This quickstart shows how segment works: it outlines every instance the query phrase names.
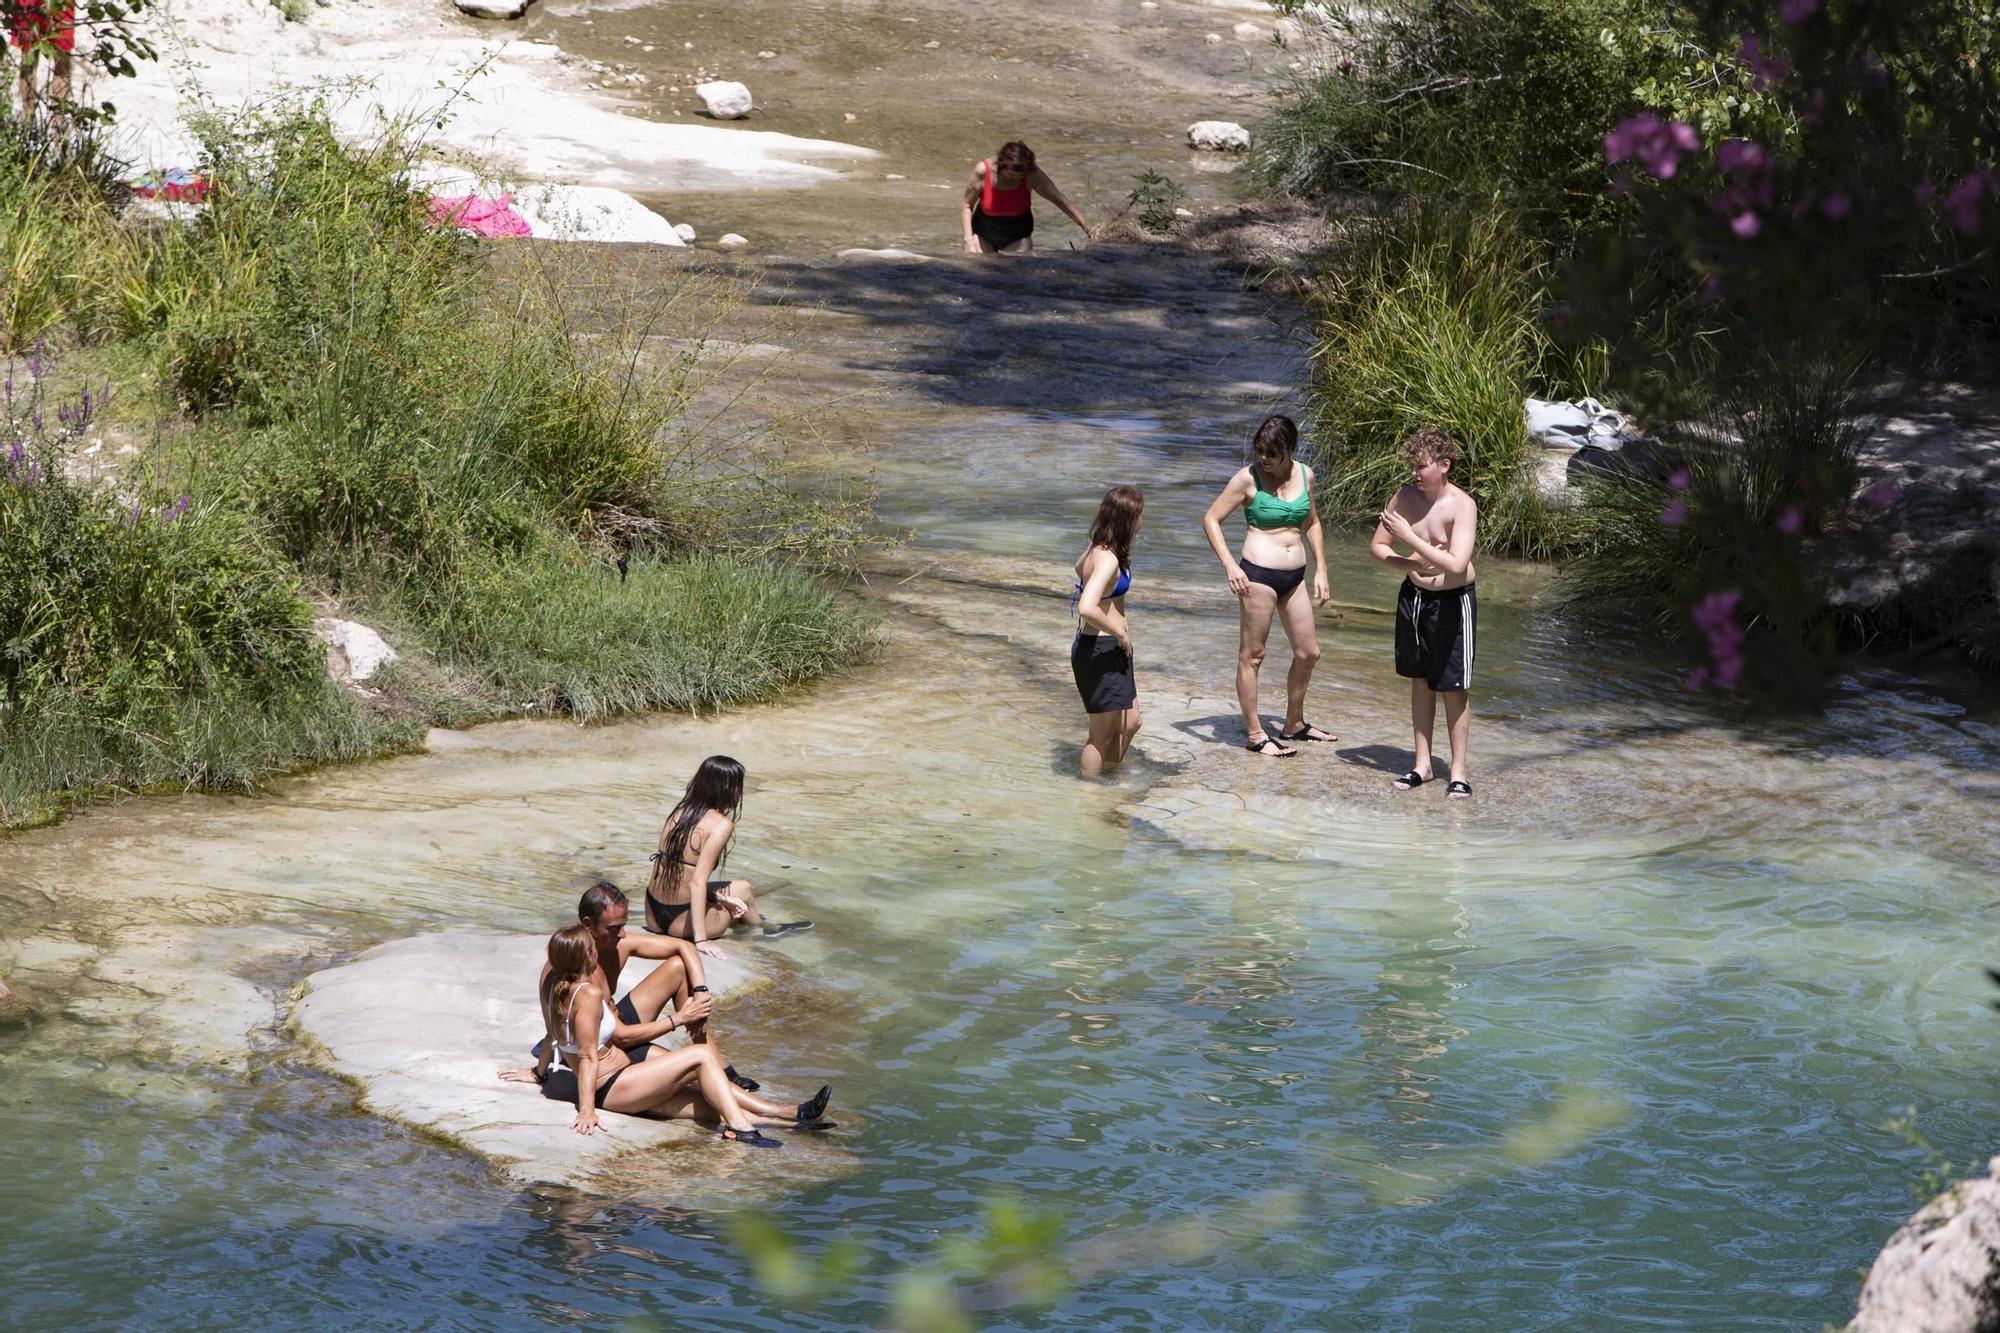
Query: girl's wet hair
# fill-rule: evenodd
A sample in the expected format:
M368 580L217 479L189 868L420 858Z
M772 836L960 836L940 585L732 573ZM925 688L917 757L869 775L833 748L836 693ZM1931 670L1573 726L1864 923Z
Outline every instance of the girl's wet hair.
M996 169L1013 173L1032 172L1037 167L1034 151L1021 141L1008 141L996 154L993 160Z
M1102 499L1090 533L1092 548L1104 546L1113 552L1121 569L1130 569L1130 549L1143 509L1143 496L1137 488L1127 485L1118 485L1109 489Z
M1296 448L1298 436L1296 423L1290 418L1282 415L1271 415L1264 420L1253 437L1252 448L1259 457L1268 458L1290 457Z
M549 971L543 982L541 999L546 1023L552 1031L557 1025L557 1016L567 1014L573 993L597 970L597 954L590 928L581 923L556 931L549 939L547 953Z
M664 887L672 884L685 857L685 848L692 832L703 816L711 810L720 812L734 819L740 814L745 775L744 765L727 755L712 755L702 761L675 810L672 821L660 850L654 854L654 882ZM718 869L727 857L726 845L717 859Z

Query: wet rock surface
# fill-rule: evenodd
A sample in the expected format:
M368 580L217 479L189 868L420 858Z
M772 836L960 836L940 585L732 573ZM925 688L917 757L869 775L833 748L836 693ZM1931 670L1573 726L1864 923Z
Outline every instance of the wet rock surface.
M1849 1333L1989 1333L2000 1328L2000 1157L1989 1162L1989 1175L1957 1183L1926 1205L1893 1235L1869 1271Z

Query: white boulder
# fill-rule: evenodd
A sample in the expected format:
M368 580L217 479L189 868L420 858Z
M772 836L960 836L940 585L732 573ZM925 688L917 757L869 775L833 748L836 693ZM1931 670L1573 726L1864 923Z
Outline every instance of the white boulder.
M357 622L327 617L315 619L315 629L325 646L329 674L342 683L360 683L369 680L384 666L396 660L399 655L376 631Z
M750 245L748 239L733 232L722 235L716 242L719 246L734 248Z
M1257 24L1246 20L1238 23L1232 29L1235 36L1240 40L1256 40L1266 35L1266 30Z
M1860 1295L1857 1313L1847 1333L1973 1333L2000 1325L2000 1156L1988 1162L1988 1176L1957 1182L1915 1214L1890 1238L1870 1269Z
M1197 149L1215 151L1242 151L1251 148L1251 134L1246 128L1234 122L1209 120L1192 123L1187 130L1187 139L1190 146Z
M602 1113L604 1131L587 1137L569 1131L575 1108L544 1097L534 1084L502 1082L498 1070L532 1064L530 1049L541 1033L534 982L547 951L545 935L461 930L414 937L377 946L352 961L314 974L292 1015L293 1026L318 1043L333 1071L357 1083L364 1108L390 1119L442 1133L502 1163L521 1180L577 1184L598 1173L613 1156L635 1149L706 1139L705 1131L688 1124ZM754 982L737 952L730 960L705 960L706 977L718 1002L739 998ZM636 984L653 965L638 959L628 964L620 984Z
M508 20L520 18L529 7L531 0L454 0L456 7L462 12L470 16L487 19Z
M853 247L837 251L837 258L845 259L892 260L922 262L930 262L931 256L901 248L874 249Z
M753 108L753 100L749 89L743 83L732 81L712 81L696 85L695 92L702 100L709 114L717 119L740 119L746 117Z
M674 224L673 231L678 238L684 243L693 243L697 238L697 232L690 224Z

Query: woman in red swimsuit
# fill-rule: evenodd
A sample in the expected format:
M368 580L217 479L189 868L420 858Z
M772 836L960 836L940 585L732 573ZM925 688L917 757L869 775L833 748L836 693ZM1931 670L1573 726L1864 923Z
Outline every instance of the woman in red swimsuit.
M976 164L962 198L961 218L965 252L978 254L1027 253L1032 249L1033 216L1031 195L1040 194L1064 212L1089 238L1092 228L1046 174L1036 166L1035 155L1025 143L1014 141L1005 144L992 159Z

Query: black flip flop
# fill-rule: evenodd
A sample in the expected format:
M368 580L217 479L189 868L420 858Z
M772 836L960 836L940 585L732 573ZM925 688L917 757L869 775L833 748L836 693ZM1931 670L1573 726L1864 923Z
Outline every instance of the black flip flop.
M738 1131L724 1124L717 1136L724 1142L759 1148L779 1148L783 1146L782 1141L763 1133L753 1126L747 1131Z
M1263 757L1284 758L1296 757L1298 753L1297 749L1289 748L1283 742L1267 734L1259 740L1247 741L1244 748ZM1267 745L1279 747L1274 751L1266 749Z
M1282 730L1277 734L1277 738L1281 743L1296 744L1301 742L1320 743L1338 742L1339 737L1307 721L1302 723L1297 731L1288 733ZM1317 736L1308 734L1316 730L1325 733Z
M1474 793L1468 781L1460 780L1451 780L1448 784L1447 792L1450 799L1463 799L1468 798Z
M1418 771L1413 769L1398 779L1393 780L1391 786L1399 790L1412 790L1424 784L1428 779Z

